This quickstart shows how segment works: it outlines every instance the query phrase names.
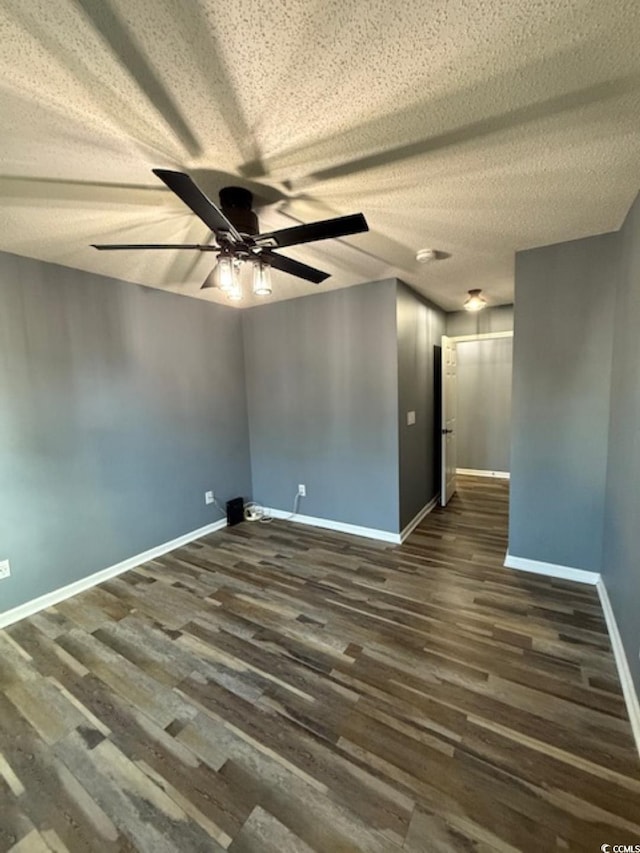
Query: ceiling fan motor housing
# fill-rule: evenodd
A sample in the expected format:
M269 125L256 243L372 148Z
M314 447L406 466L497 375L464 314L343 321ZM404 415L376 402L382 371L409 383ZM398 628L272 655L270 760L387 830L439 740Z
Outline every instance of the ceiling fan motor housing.
M232 186L223 188L219 192L220 205L223 213L241 234L248 236L259 234L259 224L257 216L252 209L253 194L245 188Z

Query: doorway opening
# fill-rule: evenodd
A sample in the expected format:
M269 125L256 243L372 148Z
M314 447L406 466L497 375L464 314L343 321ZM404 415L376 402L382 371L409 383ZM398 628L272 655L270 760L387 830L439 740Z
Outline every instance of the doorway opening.
M437 398L439 409L436 413L436 423L440 428L440 440L436 443L441 449L439 469L441 476L441 505L445 506L456 490L457 475L510 479L510 444L513 331L500 332L443 338L440 361L440 386Z

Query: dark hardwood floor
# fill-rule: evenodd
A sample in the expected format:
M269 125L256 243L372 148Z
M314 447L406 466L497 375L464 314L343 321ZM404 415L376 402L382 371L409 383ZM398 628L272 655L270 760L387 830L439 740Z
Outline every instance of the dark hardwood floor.
M229 851L233 853L380 853L384 851L599 851L601 844L640 844L640 769L597 594L594 588L510 571L502 567L506 545L507 485L503 482L465 477L449 508L432 512L402 547L390 546L285 522L241 525L187 546L0 632L0 851Z

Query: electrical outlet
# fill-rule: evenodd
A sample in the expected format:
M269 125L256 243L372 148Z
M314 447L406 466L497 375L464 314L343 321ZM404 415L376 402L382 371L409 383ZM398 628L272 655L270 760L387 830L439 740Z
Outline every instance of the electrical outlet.
M306 485L304 484L299 484L298 487L298 495L302 497L306 497Z
M0 561L0 579L8 578L11 575L9 559Z
M205 504L209 505L214 503L214 492L212 491L208 491L206 492L205 493Z

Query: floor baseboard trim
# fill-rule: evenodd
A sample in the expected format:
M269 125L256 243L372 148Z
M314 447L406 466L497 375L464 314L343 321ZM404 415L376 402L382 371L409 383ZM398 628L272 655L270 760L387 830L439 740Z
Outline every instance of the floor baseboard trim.
M323 528L335 531L378 540L395 544L401 544L401 534L388 531L355 525L322 518L298 514L293 515L289 512L268 507L265 512L274 518L288 520L296 523Z
M504 563L505 567L537 574L560 579L595 585L600 581L600 574L595 572L523 558L512 555L507 551Z
M427 503L405 527L401 532L400 537L401 542L404 542L407 538L424 518L433 510L438 503L440 498L440 494L437 494L432 500Z
M628 663L627 657L604 581L601 577L597 584L597 589L605 618L627 709L637 750L640 756L640 704Z
M627 658L603 577L598 573L516 557L507 552L504 563L505 567L526 571L546 576L595 585L600 599L628 714L637 750L640 757L640 703L631 674Z
M475 476L504 479L510 479L510 472L504 471L495 471L482 469L478 469L456 468L456 474Z
M11 609L0 613L0 629L4 628L49 607L53 606L75 595L121 574L142 564L202 537L219 530L227 526L226 518L205 526L125 560L119 563L52 591L30 601Z

